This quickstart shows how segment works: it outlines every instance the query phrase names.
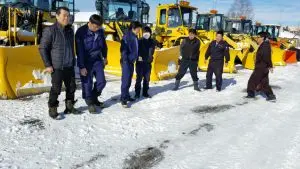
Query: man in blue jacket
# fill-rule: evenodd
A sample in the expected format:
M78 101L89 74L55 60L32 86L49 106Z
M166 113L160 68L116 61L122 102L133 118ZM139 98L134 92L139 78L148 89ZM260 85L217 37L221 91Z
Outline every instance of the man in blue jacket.
M102 91L106 85L105 75L104 72L104 68L107 63L107 44L106 44L104 31L101 27L103 23L103 20L101 16L95 14L90 17L89 22L85 25L79 28L75 35L76 41L76 51L78 59L78 66L80 69L81 78L82 86L82 95L85 100L88 107L90 113L96 113L96 105L104 109L104 104L97 99L101 95ZM93 82L93 77L97 78L94 84Z
M130 101L135 101L135 99L131 98L130 94L129 93L129 89L131 85L133 75L134 71L134 64L138 57L138 39L137 35L138 35L142 27L142 26L139 22L135 21L131 23L127 33L123 36L123 38L121 42L121 50L120 48L121 54L121 60L120 60L122 68L121 92L121 103L123 107L127 108L128 106L127 102Z

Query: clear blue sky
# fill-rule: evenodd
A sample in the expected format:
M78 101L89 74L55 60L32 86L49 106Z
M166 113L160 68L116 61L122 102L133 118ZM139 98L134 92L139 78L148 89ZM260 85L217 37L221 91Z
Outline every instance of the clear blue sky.
M296 26L300 25L300 0L251 0L254 8L255 19L253 20L259 21L265 23L270 23L286 25L292 25ZM191 5L198 7L198 12L206 12L213 8L215 0L190 0ZM95 0L76 0L76 8L82 11L95 11ZM176 0L145 0L150 4L151 8L150 13L150 21L155 21L155 9L158 3L172 3ZM230 7L234 0L217 0L216 7L219 13L227 13Z

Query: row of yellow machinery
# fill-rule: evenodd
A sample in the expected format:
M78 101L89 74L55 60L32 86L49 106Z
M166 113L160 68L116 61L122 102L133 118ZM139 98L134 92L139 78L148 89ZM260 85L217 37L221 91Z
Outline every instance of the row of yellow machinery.
M295 45L291 39L278 39L279 25L265 25L257 24L252 27L252 21L243 17L235 19L229 19L213 10L205 14L197 14L194 19L197 8L190 5L189 1L179 1L178 3L166 4L159 4L156 9L156 20L155 24L149 24L149 14L150 8L145 0L95 0L96 8L99 13L104 17L105 23L103 26L105 30L109 52L108 59L109 64L105 68L106 72L117 76L121 76L120 53L120 42L131 21L138 21L153 28L153 37L157 40L159 48L155 51L154 60L152 66L151 81L158 81L174 77L177 72L178 67L179 47L182 39L188 36L188 29L193 27L197 29L198 37L201 41L199 69L203 71L207 71L207 64L204 63L204 56L209 44L216 37L216 31L221 30L225 31L225 39L231 47L230 50L230 62L227 67L224 67L224 72L232 73L237 72L235 66L238 62L248 69L254 69L255 55L258 48L255 35L260 31L268 31L272 36L272 58L274 65L286 65L286 62L291 63L296 62L295 58L296 54L288 49ZM42 0L32 1L27 2L21 1L0 2L0 98L5 99L12 99L44 92L49 88L49 75L43 71L44 67L38 51L38 46L41 35L42 29L55 21L55 15L54 11L61 6L65 6L71 8L71 15L74 16L74 9L75 5L74 0L53 0L49 3Z

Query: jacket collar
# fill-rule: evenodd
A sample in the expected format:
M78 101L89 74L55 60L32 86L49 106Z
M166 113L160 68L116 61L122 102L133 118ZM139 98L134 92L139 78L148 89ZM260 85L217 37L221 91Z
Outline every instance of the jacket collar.
M129 30L128 33L128 35L133 36L137 38L137 35L132 32L132 30Z
M68 25L64 27L62 26L57 22L55 22L55 25L58 29L63 31L64 30L69 30L71 27L71 25Z

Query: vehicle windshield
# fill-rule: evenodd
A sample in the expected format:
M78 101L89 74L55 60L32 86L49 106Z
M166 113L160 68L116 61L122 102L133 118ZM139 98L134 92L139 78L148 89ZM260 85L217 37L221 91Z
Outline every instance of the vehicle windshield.
M119 2L110 1L108 5L108 12L107 12L103 14L105 19L120 20L136 20L138 19L137 12L137 4L133 3Z
M244 29L243 33L248 34L250 34L252 31L252 25L251 21L247 21L244 23L244 27L243 31Z
M181 13L183 22L183 26L191 27L192 25L193 14L193 10L189 8L185 8L181 7L180 10L181 8Z
M223 16L221 15L210 15L206 14L204 15L200 14L202 15L198 15L198 19L196 25L196 29L199 30L208 30L206 31L212 30L217 31L222 30L224 29Z
M168 27L172 28L184 25L182 24L182 20L179 9L177 8L171 8L170 10L169 8L168 17Z
M241 21L230 21L230 20L226 22L226 29L225 27L226 32L237 33L243 32L242 31L242 25Z
M198 15L198 17L196 25L196 29L199 30L209 30L209 26L210 22L209 15Z
M279 35L279 31L280 27L276 26L267 26L266 29L269 34L270 34L272 39L276 39Z
M222 18L222 16L220 15L213 15L210 19L210 30L218 31L223 29Z

